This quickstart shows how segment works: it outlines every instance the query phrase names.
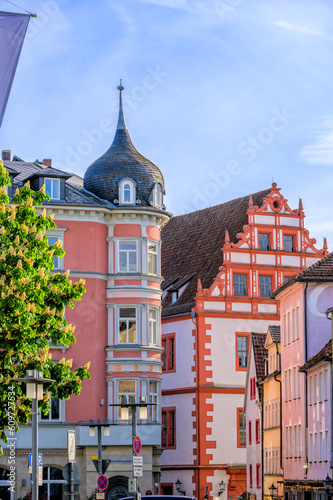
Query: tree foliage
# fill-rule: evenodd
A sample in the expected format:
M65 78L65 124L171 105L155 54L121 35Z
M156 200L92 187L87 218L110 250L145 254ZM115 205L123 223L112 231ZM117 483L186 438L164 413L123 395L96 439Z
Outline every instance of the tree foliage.
M49 199L43 188L39 191L32 190L28 182L17 191L9 203L6 186L10 186L10 177L0 160L0 439L7 443L5 431L8 426L19 429L18 424L27 424L31 415L31 400L25 397L25 385L12 380L26 375L26 370L36 370L43 372L43 376L55 380L44 387L48 393L39 404L39 408L46 414L50 410L49 395L62 399L69 399L71 395L80 393L82 379L90 378L88 362L84 367L72 368L72 360L63 358L57 362L52 362L52 355L49 350L50 344L67 346L76 341L74 334L75 327L68 324L64 316L66 306L73 307L75 301L80 300L84 291L84 279L72 284L68 277L69 273L51 272L54 264L53 257L64 257L64 252L59 241L50 246L46 232L57 227L52 216L47 216L41 205ZM15 393L16 405L9 410L8 402Z

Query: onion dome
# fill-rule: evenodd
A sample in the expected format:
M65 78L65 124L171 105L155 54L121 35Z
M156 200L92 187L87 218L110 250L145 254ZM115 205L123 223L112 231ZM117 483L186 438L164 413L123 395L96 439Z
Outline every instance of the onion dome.
M161 209L165 209L163 204L164 184L163 175L157 166L140 154L134 146L132 142L126 126L123 110L122 101L122 92L124 88L120 79L120 85L117 87L120 92L119 111L118 123L114 139L111 146L104 154L88 167L84 177L84 188L97 196L114 204L124 206L128 205L133 206L137 205L142 206L153 206Z

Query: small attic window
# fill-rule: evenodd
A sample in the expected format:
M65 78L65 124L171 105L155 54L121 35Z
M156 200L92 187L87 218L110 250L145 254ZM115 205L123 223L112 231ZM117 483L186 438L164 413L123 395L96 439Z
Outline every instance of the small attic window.
M162 207L163 205L163 196L162 187L161 185L157 183L154 189L154 205L158 207Z
M175 304L173 303L177 302L178 298L178 290L174 291L172 291L171 296L171 304Z
M52 199L60 199L60 179L52 178L45 178L45 193Z
M135 202L135 186L132 180L128 179L125 179L120 182L119 187L119 198L120 204L126 205L127 204L134 204Z

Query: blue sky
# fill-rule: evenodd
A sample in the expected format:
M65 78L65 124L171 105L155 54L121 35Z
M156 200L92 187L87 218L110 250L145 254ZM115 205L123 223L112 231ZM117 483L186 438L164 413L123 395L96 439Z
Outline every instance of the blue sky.
M303 200L307 228L321 247L323 235L328 237L329 249L333 248L332 198L333 172L333 99L332 84L333 50L333 4L328 0L281 0L273 2L262 0L101 0L95 2L80 0L20 0L20 6L37 13L38 18L31 20L0 134L0 149L8 149L25 160L52 158L54 166L83 175L88 166L108 148L113 138L117 117L119 79L123 78L126 121L133 142L139 151L160 167L165 177L167 194L167 210L177 214L213 205L269 187L274 178L292 208L297 208L299 196ZM0 10L18 11L4 0L0 0Z

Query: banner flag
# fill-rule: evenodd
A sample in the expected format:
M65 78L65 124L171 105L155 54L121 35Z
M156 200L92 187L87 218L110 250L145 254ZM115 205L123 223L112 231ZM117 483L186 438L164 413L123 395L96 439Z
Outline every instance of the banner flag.
M0 128L2 123L3 118L10 92L24 40L29 21L31 15L0 12Z

